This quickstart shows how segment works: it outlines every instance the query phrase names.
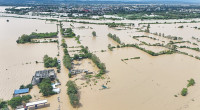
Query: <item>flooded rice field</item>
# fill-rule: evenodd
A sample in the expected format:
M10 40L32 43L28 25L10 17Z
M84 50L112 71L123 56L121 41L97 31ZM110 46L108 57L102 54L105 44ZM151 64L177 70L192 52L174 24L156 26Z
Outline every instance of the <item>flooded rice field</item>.
M74 80L78 86L80 94L80 100L81 106L77 109L82 110L153 110L192 110L197 109L200 105L200 82L199 78L200 74L200 60L194 58L187 55L180 54L177 52L172 54L166 55L153 56L142 50L134 47L126 47L114 48L112 52L108 48L109 43L113 46L122 45L107 36L109 33L114 34L125 44L136 44L145 49L150 50L156 53L171 49L171 44L176 45L177 51L186 52L191 55L200 57L200 52L185 48L178 48L181 46L187 46L193 48L198 48L200 44L195 40L192 37L200 38L200 30L192 28L199 25L199 23L165 24L151 24L150 31L152 33L163 33L167 35L182 37L184 41L191 41L189 42L173 43L181 40L173 40L145 32L140 32L136 27L127 29L122 29L110 28L106 25L86 24L67 22L63 22L64 28L72 28L76 35L80 35L80 44L73 38L65 38L68 48L69 54L72 56L78 53L81 45L88 46L89 50L95 54L100 58L101 62L105 63L107 72L102 79L91 78L89 81L86 77L84 73L78 74L72 78L68 78L68 73L69 71L62 66L62 71L58 76L59 80L64 83L59 87L62 89L61 93L47 98L50 103L50 107L45 108L44 110L54 110L60 107L62 109L75 109L70 106L66 91L67 87L65 85L68 80ZM11 98L14 90L19 88L20 85L30 83L35 71L44 69L43 63L36 64L35 61L42 62L42 58L46 54L52 57L56 57L59 50L56 43L40 43L18 44L16 42L17 38L23 34L30 34L33 32L56 32L57 28L56 23L48 23L44 20L0 17L0 68L0 75L2 76L0 79L0 98L7 100ZM88 59L77 61L73 61L76 69L87 70L96 74L99 71L95 64ZM196 85L189 88L187 97L180 96L180 91L187 85L187 81L191 78L195 79ZM46 99L42 97L36 85L30 93L35 97L31 100ZM58 104L57 101L57 97L61 98L62 102ZM91 36L93 31L95 31L97 35L96 37ZM102 89L102 85L106 85L108 89ZM62 59L63 55L61 51L59 58ZM152 44L162 44L162 46L157 46ZM184 28L177 28L183 25ZM135 23L140 21L131 21ZM134 59L135 57L139 57L139 59ZM127 59L126 61L122 61L122 59ZM5 21L9 18L9 22ZM108 22L106 21L98 21L101 22Z

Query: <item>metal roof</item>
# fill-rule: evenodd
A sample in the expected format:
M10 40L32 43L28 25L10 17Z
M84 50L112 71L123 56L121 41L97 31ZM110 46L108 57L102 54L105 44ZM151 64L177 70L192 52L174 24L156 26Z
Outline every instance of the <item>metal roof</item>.
M39 100L41 101L27 103L26 106L29 107L27 106L32 106L40 104L44 104L47 103L47 100Z
M18 94L28 93L29 92L29 88L27 88L23 89L15 90L14 93L15 95Z

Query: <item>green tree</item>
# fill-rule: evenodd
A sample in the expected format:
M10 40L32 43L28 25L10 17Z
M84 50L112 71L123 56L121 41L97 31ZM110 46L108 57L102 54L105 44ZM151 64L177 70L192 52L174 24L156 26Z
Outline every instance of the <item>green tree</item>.
M44 96L49 96L54 94L53 90L52 92L53 88L51 85L51 80L48 78L44 79L43 79L41 83L39 85L40 91L43 95Z
M0 109L6 109L7 107L7 102L5 101L2 100L4 99L0 99Z
M188 80L187 88L188 87L193 86L195 83L194 79L190 78L192 79Z
M183 88L181 92L182 97L183 96L186 96L187 94L187 90L188 92L187 88Z
M8 100L8 105L9 105L13 108L15 108L20 105L22 104L22 99L19 95L18 97L13 97L9 102Z
M79 97L78 90L77 86L74 81L68 81L66 85L67 85L68 89L67 88L67 93L69 97L71 105L74 107L78 107L79 103Z
M96 32L94 30L92 33L93 37L96 37Z

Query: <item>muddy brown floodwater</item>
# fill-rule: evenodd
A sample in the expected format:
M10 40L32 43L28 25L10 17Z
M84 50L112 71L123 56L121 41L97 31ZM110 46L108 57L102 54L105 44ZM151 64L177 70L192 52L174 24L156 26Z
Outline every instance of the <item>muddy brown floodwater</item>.
M91 52L95 53L106 66L108 72L106 74L104 79L97 79L86 86L83 85L87 84L82 80L81 81L82 74L76 76L70 79L67 76L68 70L61 66L61 72L58 77L62 83L61 87L61 93L57 95L47 98L51 105L51 106L43 109L48 110L56 110L59 106L63 110L74 110L69 103L68 97L66 94L66 85L67 80L76 80L80 93L80 101L81 105L79 110L197 110L200 105L200 60L181 54L163 55L154 57L140 50L131 47L121 48L117 48L110 52L107 47L109 43L114 46L119 45L112 39L107 37L108 33L116 34L124 44L141 44L141 41L154 44L155 43L161 43L166 44L170 42L169 39L150 34L143 32L139 32L135 29L125 29L120 30L109 28L105 25L87 24L64 22L64 27L67 28L72 27L76 35L80 35L80 40L81 44L77 44L74 38L65 38L68 47L84 45L88 47ZM56 23L47 23L43 20L26 19L16 18L0 18L0 81L0 98L7 100L11 98L14 90L18 88L22 84L26 84L30 83L31 79L35 72L35 71L44 69L43 64L36 64L35 61L42 61L43 56L47 54L52 57L56 57L59 50L61 56L57 57L62 60L63 52L57 48L57 43L24 44L20 45L16 43L16 39L23 34L29 34L36 31L39 32L54 32L57 30ZM193 44L191 37L194 36L199 38L199 30L195 30L191 27L197 26L199 23L194 24L157 24L151 25L150 31L183 37L186 40L190 40ZM90 60L86 59L74 63L81 63L82 65L75 68L87 69L93 71L98 71L97 67ZM187 86L187 81L192 77L196 83L194 86L188 88L188 95L184 97L180 95L180 91ZM167 50L167 48L142 45L141 46L145 48L157 52ZM37 94L39 91L36 86L30 93L36 96L35 98L46 99L41 97L41 94ZM137 38L140 40L133 39L132 36L142 36L144 35L149 36L160 40L154 40L147 38ZM72 56L77 52L72 52L72 50L80 50L80 48L68 48L69 52ZM140 59L134 59L123 62L121 59L132 58L135 57L140 57ZM92 37L92 31L96 31L98 37ZM109 89L102 90L102 85L106 85ZM61 103L57 103L57 97L61 97ZM176 27L181 25L185 25L183 29L178 28ZM200 55L199 52L192 52L193 54ZM178 44L181 45L192 45L190 44ZM61 41L60 34L58 41ZM105 52L101 52L101 50L106 50ZM140 21L132 21L136 23ZM6 22L7 19L11 22ZM186 52L186 49L181 50ZM179 97L175 97L176 94Z

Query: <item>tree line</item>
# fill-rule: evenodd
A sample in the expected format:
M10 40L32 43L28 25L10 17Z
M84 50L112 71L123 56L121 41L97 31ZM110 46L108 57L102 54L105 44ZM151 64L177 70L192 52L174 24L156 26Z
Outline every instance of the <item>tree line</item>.
M113 34L109 33L107 36L111 38L118 43L121 44L121 42L120 38L115 35L117 34Z
M28 35L24 34L20 37L18 38L16 42L19 44L24 44L25 43L32 42L32 39L37 39L48 38L52 38L57 37L58 32L57 34L57 32L43 33L35 33L33 32L32 34ZM33 42L34 44L34 41Z
M77 86L74 81L68 81L66 85L68 88L67 89L67 93L69 97L71 105L74 107L78 107L79 105L79 95Z

